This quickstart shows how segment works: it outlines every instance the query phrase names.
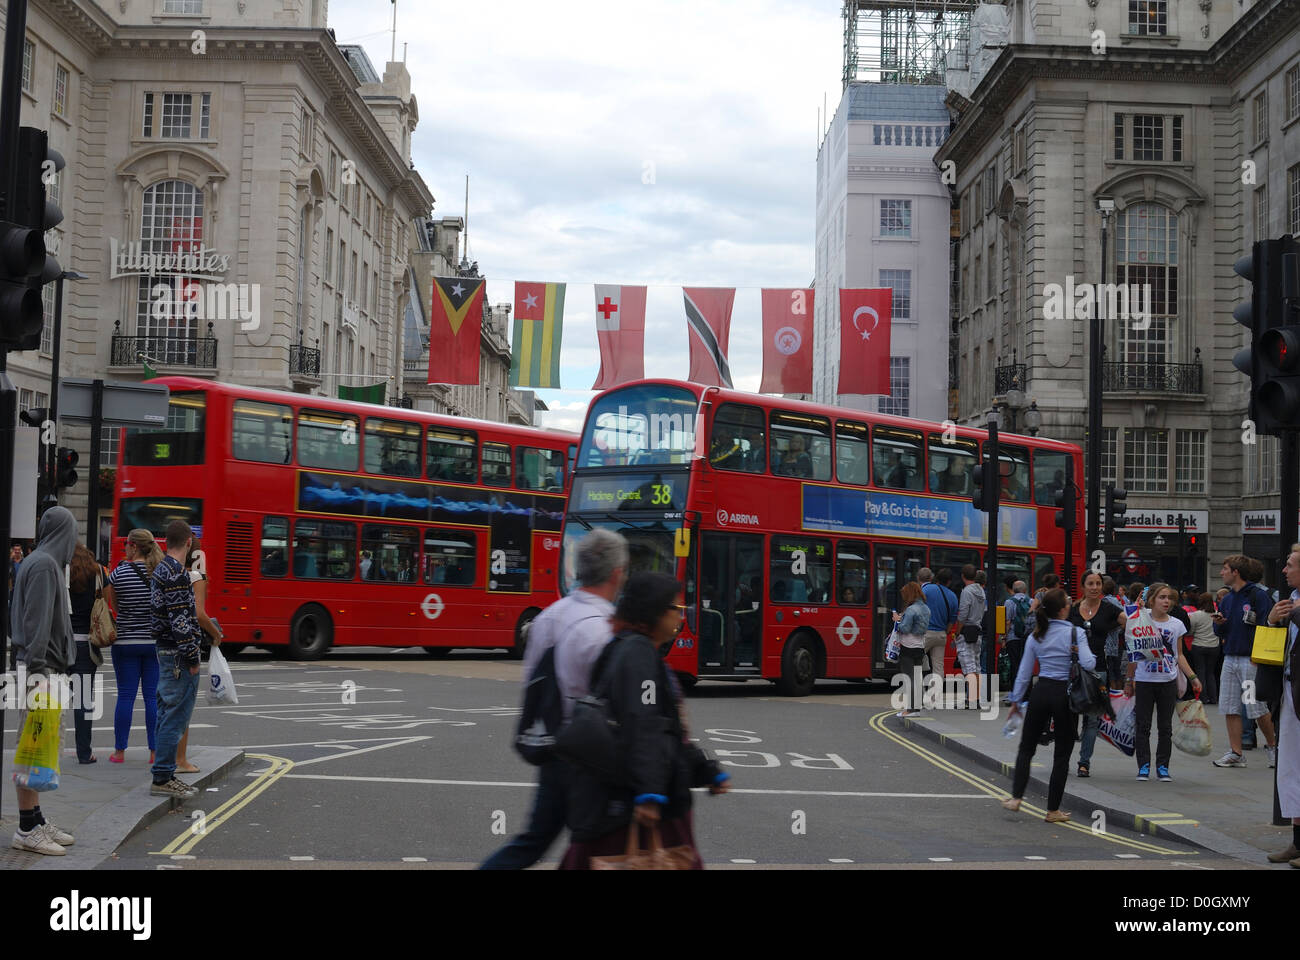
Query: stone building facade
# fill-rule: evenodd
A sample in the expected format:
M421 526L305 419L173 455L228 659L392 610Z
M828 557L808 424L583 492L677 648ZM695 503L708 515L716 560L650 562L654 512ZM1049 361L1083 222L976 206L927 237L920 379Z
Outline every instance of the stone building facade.
M1246 547L1270 560L1275 543L1244 540L1245 511L1276 508L1276 442L1242 445L1248 385L1230 361L1249 336L1232 318L1233 307L1250 289L1231 269L1255 239L1300 231L1300 4L1278 0L1237 3L1011 0L980 10L1006 37L992 62L949 78L954 131L934 159L955 163L960 238L956 254L956 416L965 423L982 423L989 408L1020 391L1021 405L1003 413L1003 427L1024 427L1023 402L1033 400L1042 416L1041 434L1083 444L1087 417L1088 320L1077 307L1080 288L1104 281L1152 289L1150 309L1118 300L1105 319L1102 481L1128 489L1129 524L1107 555L1110 571L1130 579L1160 578L1217 587L1218 559ZM1120 567L1119 552L1132 549L1138 562Z

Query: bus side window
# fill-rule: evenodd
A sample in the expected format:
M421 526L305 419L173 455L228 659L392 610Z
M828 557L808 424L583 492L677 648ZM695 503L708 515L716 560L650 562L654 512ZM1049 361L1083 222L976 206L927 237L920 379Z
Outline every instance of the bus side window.
M507 487L511 485L511 474L512 452L508 445L495 443L483 443L482 448L482 483L489 486Z
M327 522L312 520L300 520L295 522L293 557L294 576L307 579L353 580L357 552L356 547L357 530L355 524Z
M476 580L476 548L477 536L472 532L444 529L427 529L424 536L423 581L427 585L472 586Z
M876 486L895 489L919 491L924 488L924 459L921 434L878 426L874 429L873 448L873 478Z
M261 575L268 577L285 577L288 572L288 521L281 517L265 517L263 523L261 550Z
M754 473L765 473L767 469L765 431L763 415L760 408L736 404L723 404L714 416L710 447L709 459L712 466L717 469Z
M427 475L429 480L440 480L453 483L474 484L477 479L477 437L474 433L430 428L427 433Z

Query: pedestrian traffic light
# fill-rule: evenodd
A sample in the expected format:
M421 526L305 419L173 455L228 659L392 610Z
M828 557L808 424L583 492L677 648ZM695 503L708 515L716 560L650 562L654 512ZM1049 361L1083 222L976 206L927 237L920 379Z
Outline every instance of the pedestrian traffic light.
M981 464L974 467L973 474L973 491L971 497L971 502L976 509L985 512L991 512L991 498L996 495L996 471L994 467Z
M1104 524L1108 537L1112 537L1114 532L1126 526L1127 494L1125 490L1111 484L1106 487L1105 494L1105 509Z
M75 468L79 461L79 454L72 448L60 447L56 452L56 487L60 489L68 488L76 485L79 478Z
M1273 421L1279 429L1292 430L1300 429L1300 272L1297 267L1297 243L1289 234L1274 243L1278 249L1269 256L1276 256L1279 269L1275 276L1277 287L1270 307L1276 315L1270 314L1270 328L1261 332L1257 359L1261 367L1258 400L1263 417Z
M47 132L23 126L19 132L17 153L13 160L16 172L14 194L9 205L8 221L0 222L0 259L3 263L0 314L0 348L15 350L38 349L44 320L41 286L58 279L63 270L56 259L45 250L44 233L62 222L63 214L57 205L47 199L46 187L66 164L60 154L48 148Z
M1067 483L1057 494L1055 500L1058 509L1055 516L1055 525L1070 534L1077 529L1077 506L1076 489L1072 483Z

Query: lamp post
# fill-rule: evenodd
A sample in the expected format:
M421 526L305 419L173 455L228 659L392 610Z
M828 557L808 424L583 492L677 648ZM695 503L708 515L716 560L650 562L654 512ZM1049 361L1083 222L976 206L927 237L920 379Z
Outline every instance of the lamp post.
M1090 318L1089 375L1089 402L1086 492L1086 563L1090 564L1098 548L1101 517L1101 485L1100 480L1101 458L1103 386L1102 349L1103 328L1102 305L1100 299ZM1116 204L1112 198L1098 198L1098 209L1102 219L1101 244L1101 281L1103 288L1107 280L1107 256L1109 221Z
M1026 412L1024 418L1025 431L1031 436L1036 437L1042 428L1042 414L1038 409L1036 403L1036 399L1031 399L1029 408Z
M85 280L89 277L74 270L65 270L57 277L55 291L55 302L50 385L50 397L48 409L48 419L55 424L55 431L45 452L47 484L46 502L41 506L48 507L57 503L54 486L57 468L56 460L58 447L57 436L59 380L61 357L61 344L63 289L65 280ZM88 519L87 542L93 542L90 537L97 536L97 530L92 530ZM93 484L98 483L98 478L91 476L89 482Z

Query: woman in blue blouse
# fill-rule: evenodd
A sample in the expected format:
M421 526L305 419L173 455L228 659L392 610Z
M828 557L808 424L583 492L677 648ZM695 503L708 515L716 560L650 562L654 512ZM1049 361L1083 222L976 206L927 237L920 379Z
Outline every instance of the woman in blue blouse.
M912 717L920 714L922 705L922 676L925 636L931 617L931 610L925 602L921 585L916 582L909 582L901 588L901 598L906 607L903 614L893 612L893 618L900 641L899 672L907 678L904 687L906 708L898 712L898 717Z
M1082 631L1068 621L1070 602L1065 590L1053 589L1045 594L1036 611L1036 628L1028 639L1011 698L1009 718L1018 715L1026 698L1035 663L1038 667L1038 681L1029 695L1013 780L1012 796L1002 802L1005 809L1015 812L1019 808L1028 783L1032 759L1040 737L1047 729L1050 722L1055 721L1054 761L1049 783L1047 823L1069 822L1070 815L1060 810L1072 753L1076 720L1070 709L1067 690L1072 658L1071 648L1076 646L1078 659L1083 669L1093 670L1097 661Z

